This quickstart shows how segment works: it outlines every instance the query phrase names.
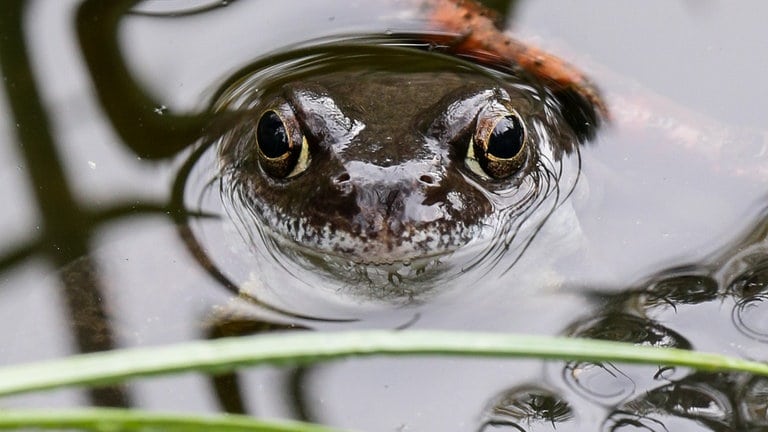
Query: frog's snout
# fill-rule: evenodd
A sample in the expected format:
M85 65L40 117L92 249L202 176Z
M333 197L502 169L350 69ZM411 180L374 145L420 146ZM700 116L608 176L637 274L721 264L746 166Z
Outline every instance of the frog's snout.
M354 186L357 209L352 221L353 232L362 238L373 240L384 240L390 237L398 237L403 231L403 222L402 224L405 193L400 186L386 186L373 184L365 186L361 185Z
M438 187L436 176L430 176L429 182L418 178L428 175L423 174L412 179L395 182L384 182L350 178L345 188L353 195L356 208L351 223L352 232L361 238L370 241L375 241L392 245L397 244L397 239L407 235L413 230L446 218L445 207L438 202L427 202L427 189L434 189Z

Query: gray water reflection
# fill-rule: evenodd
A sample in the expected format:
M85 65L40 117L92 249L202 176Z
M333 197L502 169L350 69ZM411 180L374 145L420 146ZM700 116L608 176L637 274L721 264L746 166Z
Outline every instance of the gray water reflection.
M765 201L764 105L765 82L754 75L765 68L764 39L746 36L763 33L759 2L710 2L693 10L663 2L627 5L597 1L572 5L521 2L515 10L515 28L557 48L594 71L611 101L629 101L622 117L582 152L582 175L573 195L552 216L512 272L409 308L372 308L352 302L334 306L326 294L298 294L267 287L276 303L319 316L365 318L351 323L314 322L280 314L237 299L209 275L178 236L176 223L183 216L203 221L179 206L171 186L187 153L165 160L202 136L214 135L228 123L211 123L205 113L213 93L233 72L270 51L301 41L332 35L420 29L406 5L375 1L339 5L334 2L235 2L224 8L176 17L126 16L118 36L114 26L122 8L133 2L10 1L0 13L0 63L4 80L0 127L3 172L0 191L9 208L0 215L2 256L0 364L58 357L82 350L161 344L203 337L207 321L216 321L215 305L229 310L223 322L246 332L297 326L325 329L408 326L560 334L577 327L586 334L618 338L607 317L622 316L644 328L629 339L639 343L674 343L751 358L768 359L761 311L764 297L765 225L760 212ZM4 400L4 406L70 406L84 403L135 404L156 409L210 411L221 409L315 420L362 430L478 430L488 418L490 406L512 407L517 429L545 430L553 425L590 429L626 427L677 430L759 430L766 426L762 378L610 365L630 380L616 385L627 395L608 401L586 397L563 378L566 365L470 360L375 360L328 365L303 371L250 370L226 379L218 394L240 394L240 400L218 401L207 377L185 376L129 384L130 397L120 390L93 390L87 403L79 390ZM670 124L705 132L706 140L670 132ZM306 11L305 21L293 21L297 5ZM545 382L526 394L517 391L533 382ZM748 236L737 234L748 226L756 226ZM551 414L569 411L576 420ZM87 22L76 30L73 16Z

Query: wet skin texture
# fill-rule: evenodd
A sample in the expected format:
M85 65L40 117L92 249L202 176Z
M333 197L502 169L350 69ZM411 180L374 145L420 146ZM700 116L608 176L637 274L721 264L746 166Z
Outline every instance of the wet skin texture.
M549 159L558 159L575 148L577 139L564 124L555 105L549 102L545 91L514 78L502 80L492 74L483 74L461 67L419 65L405 71L389 66L372 67L368 62L307 74L296 80L286 79L246 97L240 104L248 107L238 124L218 144L224 191L237 204L240 220L254 219L272 235L309 252L340 257L355 263L372 264L399 263L448 254L475 240L503 237L509 230L507 216L533 201L541 171L542 146L547 146Z

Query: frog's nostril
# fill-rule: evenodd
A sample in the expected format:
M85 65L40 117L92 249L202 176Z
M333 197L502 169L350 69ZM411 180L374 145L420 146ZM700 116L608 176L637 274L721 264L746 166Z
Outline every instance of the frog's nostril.
M341 195L346 196L355 192L356 187L351 181L351 177L349 173L345 172L336 176L333 180L333 188L337 190Z
M428 175L427 174L420 176L419 179L422 182L428 185L432 185L435 184L435 179L432 175Z

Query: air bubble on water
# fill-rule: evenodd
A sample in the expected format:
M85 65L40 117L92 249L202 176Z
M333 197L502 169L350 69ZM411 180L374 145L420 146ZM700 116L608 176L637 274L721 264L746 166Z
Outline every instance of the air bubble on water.
M93 161L89 161L91 160L87 161L89 167L93 170L97 169L96 168L96 163Z
M164 105L162 105L155 107L153 110L156 114L161 115L163 115L167 113L168 111L168 107Z

